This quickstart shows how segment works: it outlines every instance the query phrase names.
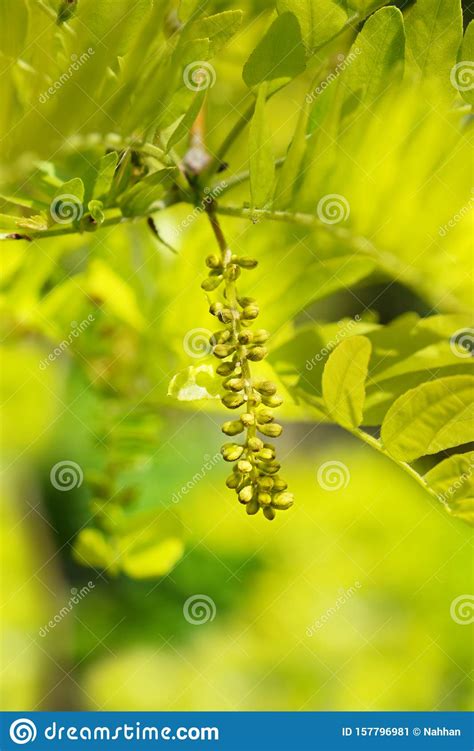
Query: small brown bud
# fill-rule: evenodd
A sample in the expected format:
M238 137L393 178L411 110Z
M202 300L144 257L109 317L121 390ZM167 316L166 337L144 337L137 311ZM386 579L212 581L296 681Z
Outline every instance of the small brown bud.
M263 508L263 513L265 517L269 520L273 520L275 517L275 510L271 507L267 507L269 506Z
M275 491L282 491L286 490L288 486L287 482L282 479L278 477L274 478L273 479L273 486Z
M247 504L246 505L246 510L247 514L252 515L256 514L259 511L260 507L258 502L256 498L254 498Z
M237 466L239 471L244 474L251 472L253 468L252 464L248 461L244 459L238 462Z
M274 459L275 457L275 451L272 449L268 448L264 448L262 443L262 448L259 452L258 457L263 460L266 461L270 461Z
M244 308L255 303L256 303L256 299L251 297L244 297L238 299L238 302L241 307Z
M258 484L259 488L263 491L269 491L273 489L274 483L274 479L271 477L267 476L263 476L258 479Z
M209 312L216 317L223 308L224 307L222 303L217 301L212 303L209 308Z
M234 473L227 477L226 482L226 486L230 489L237 489L241 481L242 477L239 473Z
M217 314L218 319L223 323L229 323L233 321L234 317L232 310L229 308L222 308Z

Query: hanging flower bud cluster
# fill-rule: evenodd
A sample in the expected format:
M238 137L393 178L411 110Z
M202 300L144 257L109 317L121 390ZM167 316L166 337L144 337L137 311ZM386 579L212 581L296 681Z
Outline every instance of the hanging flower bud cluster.
M293 503L293 495L287 491L287 484L279 475L280 465L277 460L275 446L265 439L278 437L282 431L282 426L274 421L273 409L281 405L282 401L273 382L267 380L257 381L252 377L250 364L264 359L268 353L265 344L269 336L267 330L250 328L259 314L258 306L254 298L237 296L236 281L243 271L257 267L257 260L249 257L233 255L228 248L222 247L222 256L210 255L205 259L210 273L201 286L206 292L214 291L223 283L223 301L212 302L210 312L224 326L213 334L210 341L214 356L221 361L217 368L217 373L222 376L225 393L221 399L224 406L232 410L242 409L242 413L235 419L225 422L221 429L225 434L233 437L243 433L241 443L229 442L222 445L221 453L226 461L234 463L233 471L226 481L228 487L235 490L239 501L244 504L249 515L255 514L262 508L264 516L270 520L274 519L276 510L287 510Z

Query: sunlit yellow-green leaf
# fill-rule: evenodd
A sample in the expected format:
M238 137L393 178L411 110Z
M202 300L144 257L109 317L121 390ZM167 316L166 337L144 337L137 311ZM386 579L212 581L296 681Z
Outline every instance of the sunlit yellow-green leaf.
M361 424L365 397L365 387L371 350L371 342L364 336L352 336L341 342L330 355L324 369L322 379L322 392L327 407L334 421L344 426L356 428Z

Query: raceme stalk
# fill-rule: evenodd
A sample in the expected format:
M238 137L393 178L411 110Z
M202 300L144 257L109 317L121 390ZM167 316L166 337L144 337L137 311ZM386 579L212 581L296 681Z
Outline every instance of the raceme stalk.
M265 345L270 333L262 329L254 330L250 328L258 316L259 310L255 299L239 295L236 283L243 271L255 269L258 262L254 258L234 255L226 242L219 222L211 206L208 214L221 254L211 254L205 260L210 272L201 286L208 293L223 289L222 299L212 302L209 311L224 326L212 335L210 342L214 356L221 361L216 370L222 376L225 393L222 397L223 406L233 410L240 408L244 410L238 419L226 421L221 428L228 437L243 434L243 443L229 442L222 446L221 453L226 461L234 463L233 472L226 480L227 486L236 491L239 502L244 504L249 515L254 515L262 508L264 516L270 520L274 519L276 510L287 510L293 503L293 495L287 491L287 484L279 475L280 465L276 458L276 447L263 439L279 437L283 427L274 420L273 408L280 406L282 401L273 382L268 380L256 380L252 373L252 363L261 361L268 355Z

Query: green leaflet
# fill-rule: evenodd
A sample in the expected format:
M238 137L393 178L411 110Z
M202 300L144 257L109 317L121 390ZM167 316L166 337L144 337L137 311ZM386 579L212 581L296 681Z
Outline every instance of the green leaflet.
M345 427L356 428L361 424L365 397L365 386L368 370L368 365L372 348L369 340L363 336L353 336L341 342L330 355L325 366L322 377L322 391L325 403L333 420Z
M304 46L302 41L301 32L297 19L293 13L284 13L275 20L248 59L243 68L243 80L249 87L257 85L262 82L282 78L292 78L304 71L306 67Z
M182 38L190 38L199 39L208 38L210 42L210 56L214 56L238 30L242 22L243 12L240 10L228 10L214 15L198 19L187 27Z
M263 208L273 195L275 171L273 151L271 137L271 131L265 111L267 88L266 83L259 86L255 111L250 125L249 140L250 187L253 208Z
M8 58L16 58L20 56L28 35L29 15L27 3L23 0L16 0L13 7L9 8L7 2L0 2L0 52Z
M449 505L454 502L469 498L474 499L474 450L463 454L458 454L451 456L437 464L435 467L425 474L424 479L433 490L437 493L441 500Z
M166 144L166 151L169 152L189 131L201 108L206 95L206 90L204 89L201 91L197 91L193 98L189 107L177 124Z
M117 202L122 210L123 215L128 217L146 214L153 209L152 204L160 200L164 195L174 172L174 168L167 168L157 171L149 175L144 179L123 193L119 198Z
M158 514L142 513L137 515L137 519L125 515L114 518L110 536L95 528L84 529L79 533L74 545L74 557L83 565L106 570L109 575L116 575L122 572L136 579L164 576L173 568L184 552L184 543L178 535L180 527L171 512L162 511Z
M378 98L394 81L401 79L403 73L405 40L403 17L399 9L391 6L382 8L370 16L354 43L348 56L352 60L342 74L342 82L345 93L346 102L345 107L349 111L360 105L362 100L366 105Z
M465 101L474 106L474 88L472 85L472 81L474 54L474 20L469 23L465 33L458 63L451 69L450 78L452 85L459 90Z
M310 110L309 101L306 99L302 106L296 129L292 140L289 146L286 158L281 170L275 191L274 202L274 208L278 210L285 208L290 205L296 182L299 174L306 149L306 132L309 114Z
M98 166L98 170L93 189L93 199L105 198L108 194L111 188L118 160L118 152L112 151L101 158Z
M451 376L421 385L409 391L396 400L385 416L381 431L382 444L394 458L403 461L412 461L422 456L436 453L445 449L466 443L474 439L474 376Z
M448 96L452 97L453 92L450 83L450 72L455 62L462 38L462 13L460 0L419 0L409 9L406 15L405 25L407 41L407 56L412 67L420 73L424 79L434 81L442 86Z
M304 43L309 53L333 37L336 33L342 29L347 20L347 13L333 0L277 0L277 9L279 13L292 12L296 17L299 23Z

